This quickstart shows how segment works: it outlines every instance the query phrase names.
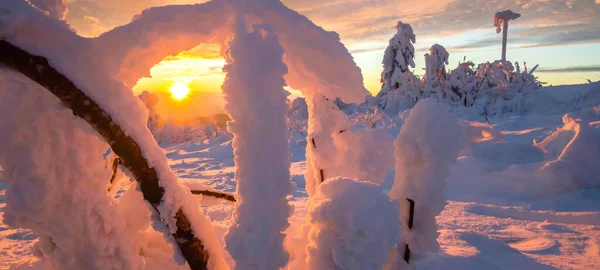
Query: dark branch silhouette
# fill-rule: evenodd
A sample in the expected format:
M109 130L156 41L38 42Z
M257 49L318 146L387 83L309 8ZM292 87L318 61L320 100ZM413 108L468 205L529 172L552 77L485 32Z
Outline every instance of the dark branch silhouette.
M236 200L234 196L229 194L213 191L207 190L191 190L191 193L195 195L202 195L209 196L221 199L224 199L232 202L236 202Z

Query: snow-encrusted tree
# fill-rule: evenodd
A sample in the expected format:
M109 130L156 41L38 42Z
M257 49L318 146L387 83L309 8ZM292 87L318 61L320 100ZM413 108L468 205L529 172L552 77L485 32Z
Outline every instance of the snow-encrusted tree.
M502 43L502 55L501 60L502 62L506 61L507 33L508 35L508 21L517 19L521 16L519 13L515 13L510 10L506 10L501 12L497 12L494 17L494 25L496 28L496 32L499 33L502 31L503 36Z
M416 41L416 37L410 24L406 24L399 21L396 26L397 32L389 41L389 45L385 51L382 63L384 68L381 75L382 88L378 96L383 95L399 88L407 81L406 74L411 74L409 67L414 68L415 66L414 60L415 50L413 45Z
M444 89L446 77L445 65L448 64L449 53L447 51L444 47L438 44L435 44L430 47L429 52L424 55L426 68L425 69L425 75L424 79L425 83L425 91L424 96L425 98L434 96L440 98L446 98L446 94Z
M402 108L408 108L413 107L420 95L421 89L421 82L412 72L409 68L414 68L414 58L415 50L413 45L416 41L416 37L411 26L399 21L396 27L398 32L389 40L389 45L386 49L382 63L383 69L381 76L382 87L375 100L380 108L387 114L391 116L397 115Z

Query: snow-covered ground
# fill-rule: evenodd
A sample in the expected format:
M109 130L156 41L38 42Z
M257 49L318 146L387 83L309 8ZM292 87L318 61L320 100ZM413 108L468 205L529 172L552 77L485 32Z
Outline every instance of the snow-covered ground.
M576 143L557 140L544 145L543 140L568 126L563 117L565 113L589 110L578 114L592 117L586 127L580 127L579 133L589 129L592 134L600 135L599 87L598 83L587 85L543 88L523 100L523 110L509 115L500 115L490 118L492 129L482 132L480 140L468 144L460 153L456 164L451 166L448 180L447 205L437 220L440 234L438 238L443 254L430 255L417 263L419 269L600 269L600 189L567 188L558 192L549 188L550 184L536 181L536 172L543 171L542 165L557 158L559 154L552 150L574 147ZM198 141L164 146L169 163L181 182L193 189L211 189L234 194L236 187L231 137L224 136L208 143ZM291 181L295 184L291 200L294 210L288 233L294 232L305 217L307 196L304 178L306 167L304 146L292 143ZM30 255L30 250L37 237L27 230L14 230L0 222L0 269L5 269L15 262ZM233 203L212 198L197 196L221 237L225 234L234 207ZM392 188L394 172L390 172L381 187L385 193ZM0 183L0 217L3 213L6 186ZM592 140L588 145L592 148L597 147ZM599 160L598 151L591 159ZM599 177L593 169L589 175Z

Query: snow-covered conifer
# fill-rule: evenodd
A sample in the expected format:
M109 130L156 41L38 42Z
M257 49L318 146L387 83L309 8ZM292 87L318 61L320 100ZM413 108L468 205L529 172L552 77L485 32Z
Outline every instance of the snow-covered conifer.
M409 67L414 68L415 66L414 60L415 50L413 45L416 41L416 37L410 24L406 24L399 21L397 24L397 33L390 39L389 44L385 51L383 61L383 70L381 76L381 81L383 85L379 95L387 94L387 92L395 90L401 87L406 80L406 75L411 73Z
M449 54L446 49L442 46L438 44L434 44L429 49L430 53L425 53L425 66L426 64L424 82L425 80L425 89L424 98L435 96L439 98L445 98L446 95L444 87L444 83L446 79L446 75L445 66L448 62Z

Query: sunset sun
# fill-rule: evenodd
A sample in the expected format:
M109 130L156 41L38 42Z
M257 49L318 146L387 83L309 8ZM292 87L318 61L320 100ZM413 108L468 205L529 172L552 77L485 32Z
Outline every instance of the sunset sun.
M182 82L176 82L168 89L171 93L172 97L178 100L181 100L188 96L190 89L188 85Z

